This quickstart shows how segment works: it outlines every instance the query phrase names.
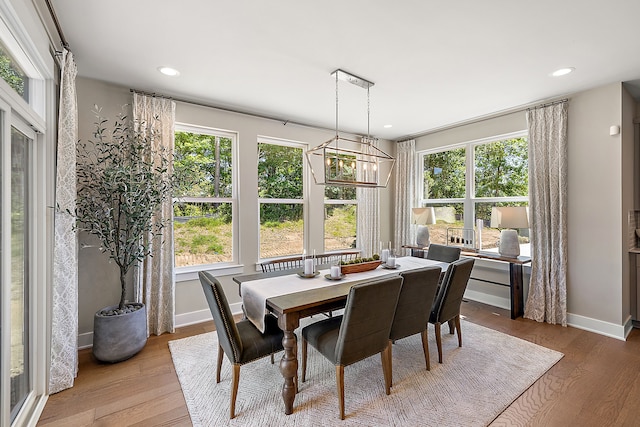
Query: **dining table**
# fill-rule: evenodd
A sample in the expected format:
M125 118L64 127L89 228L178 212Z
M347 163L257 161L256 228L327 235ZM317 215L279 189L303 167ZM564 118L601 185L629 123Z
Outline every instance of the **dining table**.
M374 270L340 275L338 280L331 277L329 269L319 269L312 274L304 275L302 269L287 270L265 273L245 274L232 277L239 287L245 315L259 330L264 331L264 315L273 315L277 317L279 326L284 334L282 341L284 352L279 367L284 380L282 394L286 415L293 413L295 396L297 392L296 378L298 370L296 329L300 327L300 319L317 314L330 312L344 308L349 290L353 285L387 276L431 266L437 266L446 271L449 263L408 256L397 258L395 267L391 268L382 264Z

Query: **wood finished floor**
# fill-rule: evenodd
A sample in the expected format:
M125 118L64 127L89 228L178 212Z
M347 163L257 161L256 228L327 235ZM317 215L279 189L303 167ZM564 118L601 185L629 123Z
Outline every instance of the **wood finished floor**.
M562 352L565 356L495 420L492 426L640 426L640 330L633 330L626 342L569 327L564 328L523 319L510 320L508 311L474 302L464 302L462 312L467 320L544 346ZM39 421L38 426L123 426L127 425L156 426L190 426L191 422L167 345L168 341L214 330L213 321L181 328L176 333L151 337L143 351L128 361L112 365L97 363L88 349L79 352L79 373L74 387L51 396ZM210 357L217 357L213 349ZM432 348L432 361L435 356Z

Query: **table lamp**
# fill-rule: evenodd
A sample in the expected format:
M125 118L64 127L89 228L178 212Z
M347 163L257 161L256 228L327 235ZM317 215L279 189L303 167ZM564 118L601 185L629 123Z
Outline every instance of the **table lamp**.
M416 242L417 246L427 247L430 243L429 230L427 226L428 225L436 224L435 212L433 207L424 207L420 208L412 208L413 219L412 223L417 225L416 238Z
M518 239L518 233L517 229L529 227L528 214L527 207L523 206L512 206L508 207L492 207L490 227L495 228L502 229L500 236L499 252L501 256L515 258L520 255L520 247Z

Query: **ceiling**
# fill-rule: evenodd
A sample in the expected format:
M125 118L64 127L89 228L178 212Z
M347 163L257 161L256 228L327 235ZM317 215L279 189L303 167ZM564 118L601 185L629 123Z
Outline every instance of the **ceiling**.
M507 0L459 0L455 1L415 0L386 1L342 0L306 1L302 0L188 1L162 0L51 0L64 34L77 63L79 75L158 94L302 124L334 129L336 125L336 84L331 72L339 68L375 83L370 90L370 134L385 139L401 139L460 122L545 101L608 83L640 81L640 0L541 0L530 2ZM367 134L367 90L340 81L338 118L340 131ZM166 65L181 71L178 77L165 77L156 69ZM561 77L551 77L550 72L562 67L575 67L574 73ZM636 95L636 84L629 89Z

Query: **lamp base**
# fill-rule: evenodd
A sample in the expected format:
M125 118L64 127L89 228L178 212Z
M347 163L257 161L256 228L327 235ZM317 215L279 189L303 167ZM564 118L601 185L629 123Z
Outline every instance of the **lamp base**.
M517 258L520 254L520 247L518 238L518 234L516 230L502 230L500 236L499 252L501 256L513 258Z
M417 226L416 237L416 242L417 246L420 246L425 247L429 246L430 242L429 230L427 226L419 225Z

